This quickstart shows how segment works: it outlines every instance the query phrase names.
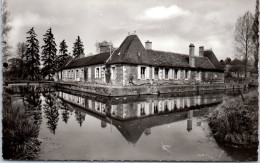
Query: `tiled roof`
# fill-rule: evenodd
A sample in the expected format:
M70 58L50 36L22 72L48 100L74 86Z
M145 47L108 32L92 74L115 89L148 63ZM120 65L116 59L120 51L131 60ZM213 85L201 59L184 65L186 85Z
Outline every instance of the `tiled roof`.
M190 67L189 62L189 55L181 54L177 53L160 51L152 50L147 50L148 53L152 61L150 64L154 66L160 66L179 67ZM196 68L209 69L215 69L215 67L210 61L208 58L204 57L195 56L195 66Z
M142 44L137 35L130 35L125 39L117 50L113 53L111 58L110 59L107 63L108 64L122 63L135 64L147 64L151 63L150 58Z
M72 60L68 65L66 65L63 69L73 68L86 66L98 64L104 64L107 60L109 58L110 54L109 52L104 52L106 53L102 53L86 57Z
M130 35L123 41L119 48L115 50L108 61L107 60L110 56L108 52L74 60L69 63L65 68L70 68L79 67L97 64L101 64L106 62L107 65L124 63L127 64L152 65L150 66L175 67L190 68L189 61L189 54L182 54L170 52L161 51L153 50L147 50L145 49L137 35ZM218 70L222 70L218 61L214 53L211 50L204 53L205 57L195 56L195 68L205 69Z
M204 50L204 57L207 57L211 62L217 69L223 69L223 66L221 66L220 62L219 62L214 53L212 50Z
M120 46L112 55L112 56L107 63L108 64L116 64L120 63L133 64L139 64L155 66L159 66L180 67L186 68L190 67L189 62L189 55L187 54L181 54L177 53L169 52L154 50L146 50L143 46L137 35L130 35L124 40ZM208 69L219 69L219 66L218 68L216 67L217 63L213 64L210 59L211 59L212 57L214 62L218 62L213 52L211 53L213 54L205 54L210 57L203 57L195 56L195 68Z

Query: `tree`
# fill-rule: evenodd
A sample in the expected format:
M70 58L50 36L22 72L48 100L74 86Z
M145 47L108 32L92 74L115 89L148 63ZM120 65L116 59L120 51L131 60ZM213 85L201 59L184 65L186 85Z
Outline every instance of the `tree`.
M6 0L3 0L2 3L2 57L3 63L8 61L8 58L10 55L9 49L12 47L8 44L8 36L12 28L9 24L10 18L9 19L10 15L10 13L7 9L6 10L7 6Z
M18 42L17 45L17 50L16 51L18 58L23 59L25 59L26 47L27 49L26 44L25 42Z
M253 53L254 49L254 45L252 37L253 37L253 30L252 30L254 19L251 13L252 12L247 11L244 15L237 20L234 38L235 42L235 44L236 56L242 59L244 59L245 71L245 79L247 76L247 64L249 57L251 57Z
M64 40L61 42L59 47L60 47L59 51L60 55L57 56L55 60L55 61L57 68L58 69L63 66L65 62L69 55L68 54L68 49L67 51L68 46L66 44L65 40Z
M95 47L96 45L96 52L98 53L109 52L113 52L115 49L112 42L110 40L110 42L103 40L105 41L100 42L96 42Z
M73 53L74 58L76 58L80 57L80 55L84 54L84 47L82 42L81 41L80 37L78 36L75 43L74 42Z
M225 62L226 65L231 63L231 58L227 57L224 62Z
M45 44L45 45L42 46L42 50L43 49L41 58L43 62L42 74L44 78L45 77L48 76L49 81L54 74L56 70L56 68L55 61L54 61L56 57L56 53L57 49L56 50L56 45L53 33L52 32L52 28L48 29L45 35L43 40Z
M255 47L254 56L254 65L256 68L257 70L258 68L258 62L259 46L259 33L258 35L259 29L259 19L258 21L259 17L259 2L260 1L256 0L256 7L254 20L253 27L253 39Z
M39 45L39 42L36 37L37 35L34 30L34 28L32 28L26 33L30 35L27 37L26 46L27 46L25 54L25 62L26 72L25 76L30 77L32 80L39 79L39 75L40 71L39 67L40 65Z

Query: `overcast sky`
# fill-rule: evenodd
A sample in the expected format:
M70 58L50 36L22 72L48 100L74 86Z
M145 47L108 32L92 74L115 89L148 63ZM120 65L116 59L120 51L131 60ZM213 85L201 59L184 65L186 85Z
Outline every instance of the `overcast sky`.
M8 9L11 13L11 22L13 29L10 34L10 41L15 49L17 42L25 41L27 31L32 27L34 27L42 47L42 37L48 28L52 27L57 46L64 39L66 40L70 53L77 36L80 36L84 45L86 55L90 53L96 53L95 42L105 40L112 41L117 48L129 33L135 31L143 44L147 39L153 42L153 49L159 50L170 51L188 54L188 47L190 43L195 43L195 55L198 55L198 48L203 45L207 49L212 49L219 60L228 57L234 58L233 43L233 35L237 18L249 10L254 14L255 10L255 0L130 0L41 0L7 0Z

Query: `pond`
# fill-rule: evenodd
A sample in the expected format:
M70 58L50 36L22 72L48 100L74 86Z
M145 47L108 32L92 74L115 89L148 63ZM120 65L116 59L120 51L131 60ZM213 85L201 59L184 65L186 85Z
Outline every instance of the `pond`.
M39 133L38 138L41 142L40 146L40 151L37 156L36 160L137 160L154 161L158 160L173 161L247 161L254 160L257 152L240 149L236 150L228 148L217 142L212 135L208 126L207 117L211 112L215 108L228 98L239 95L237 91L220 91L212 93L203 93L199 94L193 93L129 96L123 97L107 97L65 90L58 90L54 88L39 89L35 85L34 87L25 89L18 91L24 93L15 93L11 91L12 102L31 99L40 102L38 107L41 111L40 118Z

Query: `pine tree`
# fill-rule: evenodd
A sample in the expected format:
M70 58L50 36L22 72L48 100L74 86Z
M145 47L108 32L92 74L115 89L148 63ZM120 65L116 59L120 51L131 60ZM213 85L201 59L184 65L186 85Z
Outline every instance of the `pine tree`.
M49 81L54 74L56 70L56 68L55 61L54 61L56 57L56 53L57 49L56 50L56 45L53 33L52 32L52 28L48 29L45 35L43 40L45 44L45 45L42 46L43 49L41 58L43 62L44 67L42 69L42 73L43 77L49 76L48 77Z
M25 60L26 74L23 75L27 76L29 79L29 77L33 80L39 79L40 68L39 70L40 63L39 46L39 42L36 37L37 35L34 30L34 28L32 28L26 33L30 35L29 36L25 38L27 38L26 44L27 47L25 55Z
M77 37L75 44L74 42L73 53L74 58L78 58L81 54L84 54L84 47L82 42L81 41L80 37L78 35L78 39Z
M61 66L63 66L66 60L69 55L68 54L68 49L67 51L68 45L67 47L66 43L64 39L60 44L59 48L60 47L59 51L60 55L57 56L55 60L57 67L58 70Z

